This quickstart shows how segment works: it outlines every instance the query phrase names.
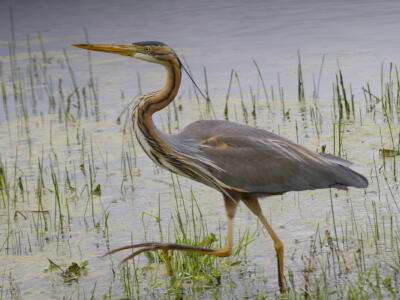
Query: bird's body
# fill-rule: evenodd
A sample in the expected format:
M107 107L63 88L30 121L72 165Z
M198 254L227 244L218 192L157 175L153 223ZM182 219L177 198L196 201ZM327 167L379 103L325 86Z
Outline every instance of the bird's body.
M163 250L170 273L168 250L188 251L218 256L229 256L232 252L233 220L237 206L241 200L258 217L273 239L278 259L279 284L281 292L285 292L283 253L283 244L264 216L258 202L258 197L282 194L286 192L328 188L345 188L349 186L364 188L369 185L365 177L348 168L349 162L332 155L318 154L273 133L260 129L223 120L205 120L193 122L176 135L168 135L157 129L152 120L153 114L167 106L175 98L180 86L182 65L176 54L171 48L160 42L142 42L131 45L75 45L81 48L130 56L163 65L167 71L166 85L159 91L143 95L137 102L132 112L132 119L135 134L142 148L155 163L173 172L198 181L218 190L223 194L228 220L227 244L222 250L208 249L168 243L159 243L155 242L132 245L113 250L109 253L132 248L142 248L126 258L126 260L146 251Z
M347 161L331 156L326 156L312 152L301 146L270 132L252 127L223 120L204 120L195 122L189 125L178 134L170 138L176 142L171 144L171 149L176 144L190 145L181 153L190 157L201 157L210 163L203 163L204 167L220 185L242 193L247 193L253 196L265 196L281 194L290 191L310 190L331 187L343 187L348 186L365 187L365 179L344 165Z

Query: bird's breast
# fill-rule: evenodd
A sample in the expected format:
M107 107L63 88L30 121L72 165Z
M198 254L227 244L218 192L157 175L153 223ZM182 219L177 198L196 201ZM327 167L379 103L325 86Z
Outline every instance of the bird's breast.
M143 131L141 127L138 122L134 121L134 132L137 139L140 145L143 150L152 161L156 164L162 167L180 175L186 175L179 167L175 166L178 161L173 159L172 155L168 155L161 150L161 146L159 144L155 145L157 143L153 137L147 135L147 133ZM137 119L134 115L134 120Z

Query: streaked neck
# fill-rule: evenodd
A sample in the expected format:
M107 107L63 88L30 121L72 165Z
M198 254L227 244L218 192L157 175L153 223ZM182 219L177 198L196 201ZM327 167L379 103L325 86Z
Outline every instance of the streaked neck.
M180 86L181 80L181 69L179 61L175 57L171 57L171 58L165 61L165 66L167 73L167 78L166 83L162 89L147 99L143 104L143 109L147 111L151 115L156 112L164 108L173 101L177 94Z
M134 119L135 127L141 131L142 135L138 136L139 141L144 138L153 147L160 149L164 148L165 151L171 150L163 140L160 132L153 123L152 116L155 112L160 111L173 101L176 96L180 86L181 80L181 69L179 61L175 57L171 56L168 60L167 58L164 65L167 71L167 76L166 83L162 89L155 93L151 93L143 96L143 101L142 99L134 113ZM143 139L141 145L144 146Z

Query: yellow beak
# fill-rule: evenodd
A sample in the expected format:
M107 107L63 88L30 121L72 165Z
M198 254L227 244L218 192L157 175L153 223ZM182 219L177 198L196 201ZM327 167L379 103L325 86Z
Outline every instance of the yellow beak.
M123 55L126 56L130 56L134 57L138 52L138 50L136 46L130 45L123 45L103 44L75 44L72 46L88 50L104 52Z

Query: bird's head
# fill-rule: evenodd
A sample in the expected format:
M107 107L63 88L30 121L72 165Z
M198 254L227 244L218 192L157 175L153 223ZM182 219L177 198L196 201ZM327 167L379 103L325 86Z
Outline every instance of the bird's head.
M182 67L188 76L193 83L195 87L206 101L210 100L201 90L196 83L189 72L181 62L174 50L164 43L155 41L146 41L144 42L137 42L130 45L102 44L76 44L72 46L88 50L104 52L133 57L142 60L163 65L168 69L173 65L178 68L179 68L179 73Z
M142 60L154 63L165 65L171 58L175 58L180 62L178 57L173 49L163 43L155 41L148 41L144 42L137 42L130 45L103 44L76 44L72 46L88 50L104 52L116 54L133 57Z

